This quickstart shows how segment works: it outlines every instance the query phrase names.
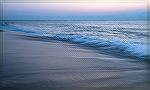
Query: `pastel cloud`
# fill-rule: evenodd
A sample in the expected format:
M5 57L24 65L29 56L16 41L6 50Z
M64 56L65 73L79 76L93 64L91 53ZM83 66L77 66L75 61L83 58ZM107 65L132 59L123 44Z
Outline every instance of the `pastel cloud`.
M20 9L25 10L39 10L43 11L43 10L48 12L48 11L69 12L120 12L127 11L138 10L142 10L147 8L146 3L41 3L43 4L39 3L20 3L22 4L18 3L10 3L8 4L4 4L4 10L6 7L7 11L8 9L17 10L17 9L20 10Z
M147 10L147 3L4 3L3 5L3 9L4 17L7 18L31 18L31 16L33 17L40 18L38 17L43 18L47 17L56 18L53 16L61 16L62 18L65 17L65 18L69 16L80 16L82 19L82 16L86 16L90 15L92 17L90 18L101 17L101 15L103 15L102 17L108 16L110 17L111 15L118 14L122 15L123 18L123 15L128 14L127 16L130 17L130 16L134 17L134 14L135 16L137 12L139 16L136 17L138 17L142 16L143 19L143 15L145 17L147 16L145 15ZM113 17L115 17L114 15ZM54 17L51 17L52 16Z

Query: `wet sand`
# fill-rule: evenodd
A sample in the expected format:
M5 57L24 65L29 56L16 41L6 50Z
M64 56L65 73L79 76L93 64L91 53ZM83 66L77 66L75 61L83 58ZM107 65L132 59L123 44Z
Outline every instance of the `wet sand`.
M40 39L22 36L17 36L16 33L8 32L0 32L3 33L3 50L2 73L2 78L1 83L2 81L1 88L4 90L78 90L134 90L147 90L147 66L146 62L137 61L133 59L122 58L118 58L113 56L101 54L93 50L86 48L80 47L75 44L67 43L59 41L51 40L46 40L43 38Z

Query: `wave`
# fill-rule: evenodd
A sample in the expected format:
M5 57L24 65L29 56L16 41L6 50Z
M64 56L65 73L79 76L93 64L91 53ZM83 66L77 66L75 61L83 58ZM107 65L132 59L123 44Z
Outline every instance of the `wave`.
M46 38L56 40L69 42L74 43L81 45L90 47L95 48L95 49L100 51L102 53L109 54L117 56L121 56L129 58L134 58L142 60L148 60L148 53L147 49L148 49L146 44L134 43L122 41L111 40L103 39L98 39L86 36L71 34L54 34L46 33L38 31L32 31L18 28L18 27L10 25L6 24L8 25L4 24L6 25L0 25L0 28L4 30L6 30L18 32L23 34L27 36L34 37L34 38L36 37L41 38L48 37Z
M142 59L144 59L148 58L147 47L146 45L139 44L135 44L126 42L118 41L114 41L110 40L112 41L101 39L96 39L83 36L77 35L57 35L50 38L57 40L66 41L67 41L79 44L86 46L94 47L99 50L101 50L105 53L113 54L118 55L130 57Z

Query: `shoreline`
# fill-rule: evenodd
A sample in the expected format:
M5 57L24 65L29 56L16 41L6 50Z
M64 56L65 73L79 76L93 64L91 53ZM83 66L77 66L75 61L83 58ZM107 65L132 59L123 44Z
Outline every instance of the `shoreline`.
M100 89L118 90L122 89L127 90L142 90L146 88L146 78L147 80L146 73L147 73L146 68L146 62L133 62L129 59L124 59L98 53L94 51L83 48L78 46L74 44L67 43L60 41L50 40L49 42L45 42L41 40L35 40L32 38L18 37L14 32L14 36L11 32L0 32L3 33L3 54L4 58L3 69L3 82L2 88L10 90L7 88L22 89L28 89L32 88L32 90L36 87L36 90L39 88L44 88L47 90L50 88L55 88L59 90L61 86L64 87L64 90L71 87L71 88L76 87L76 88L80 87L81 90L89 88Z

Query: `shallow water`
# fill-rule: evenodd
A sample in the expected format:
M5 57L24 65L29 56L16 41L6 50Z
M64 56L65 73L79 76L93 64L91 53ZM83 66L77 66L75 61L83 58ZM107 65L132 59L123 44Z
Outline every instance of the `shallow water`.
M144 59L144 60L148 59L148 50L147 52L148 42L147 40L148 36L147 25L146 21L35 21L18 21L14 22L6 22L4 26L4 24L0 27L6 29L4 30L9 30L17 32L19 32L28 36L37 36L42 37L46 36L52 39L70 42L74 43L88 46L93 47L108 54L116 54L116 56L121 56L130 57L138 59Z
M13 21L15 22L7 22L2 24L4 25L0 27L7 31L4 32L4 53L3 72L1 88L7 90L39 90L43 89L48 90L70 90L74 89L85 90L100 90L98 89L107 90L147 90L148 73L147 68L147 62L142 60L148 60L147 55L147 38L146 23L141 21L137 22L128 22L122 21L118 22L86 21L61 21L57 21L33 22L25 21L19 22ZM9 34L5 34L8 30ZM68 42L70 43L64 43L64 41ZM126 33L128 32L134 32L132 33Z

